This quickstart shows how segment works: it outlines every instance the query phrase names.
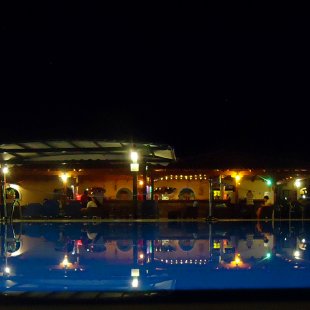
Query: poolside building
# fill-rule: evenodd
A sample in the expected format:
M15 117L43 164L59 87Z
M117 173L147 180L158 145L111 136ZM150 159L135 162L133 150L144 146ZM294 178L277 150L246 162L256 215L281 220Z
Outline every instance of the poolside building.
M256 206L262 202L264 196L268 196L272 205L283 200L290 201L307 200L310 175L310 171L306 162L295 166L290 163L281 161L273 162L265 160L258 160L246 154L226 154L225 159L223 154L200 155L190 158L177 158L171 146L149 143L131 143L122 141L90 140L45 141L27 142L1 145L2 204L12 204L16 199L23 210L34 204L38 207L47 201L58 201L60 210L67 209L79 202L83 192L87 190L98 199L103 209L99 216L114 218L158 217L163 218L204 218L211 214L220 217L253 217L255 213L246 206L246 194L250 189L253 194L253 200Z

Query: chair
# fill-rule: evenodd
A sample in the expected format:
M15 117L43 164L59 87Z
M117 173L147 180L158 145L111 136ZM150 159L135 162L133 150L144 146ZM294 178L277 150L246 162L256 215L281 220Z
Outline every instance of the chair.
M185 208L184 218L191 219L197 219L198 217L198 207L195 207L189 206Z
M74 201L70 201L69 204L64 206L64 216L66 217L77 218L81 218L81 211L82 205L79 201L75 200Z
M22 217L25 218L39 218L43 216L43 205L40 203L29 203L29 204L22 207Z
M272 219L274 216L274 206L271 206L267 207L263 207L262 210L261 215L261 219Z
M84 216L89 217L87 218L97 217L101 217L101 213L99 207L93 207L91 208L87 208L87 210L85 212Z
M183 218L182 214L182 210L171 210L173 211L168 211L168 219L181 219Z
M59 215L60 208L59 203L57 200L53 200L51 199L49 200L45 200L43 204L43 215L47 217L58 217Z
M144 200L139 209L139 215L141 218L150 219L155 219L159 217L158 207L157 202L149 200L146 200L145 202Z

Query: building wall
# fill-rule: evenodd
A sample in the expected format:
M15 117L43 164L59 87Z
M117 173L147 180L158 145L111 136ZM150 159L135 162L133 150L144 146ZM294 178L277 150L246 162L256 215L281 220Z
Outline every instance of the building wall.
M118 191L119 190L123 188L129 189L132 193L133 182L131 177L129 176L127 177L125 176L117 178L114 176L105 176L100 178L98 177L94 178L87 176L81 176L83 177L79 177L79 193L83 193L83 192L86 188L97 187L101 187L105 189L106 191L104 195L106 199L116 199L116 195Z
M192 189L195 195L195 199L200 200L205 200L209 199L209 180L171 180L159 180L155 183L155 187L173 187L177 190L172 194L168 195L169 200L179 199L178 197L181 190L185 188L189 188ZM268 186L262 179L252 181L252 180L246 178L242 178L237 185L238 196L239 200L246 198L246 194L248 190L252 190L254 195L254 199L263 199L264 195L268 195L270 199L271 203L274 203L274 190L272 186ZM235 201L235 192L229 191L224 191L225 187L223 185L223 191L221 199L225 199L228 192L232 203L236 202ZM236 184L235 179L226 180L221 182L228 185L232 185Z
M185 180L171 180L167 179L169 180L158 180L155 184L155 188L164 187L172 187L176 188L176 191L168 196L170 200L179 199L179 195L182 189L187 188L192 189L195 195L195 199L200 200L209 199L209 182L206 180L191 180L193 181Z
M25 205L29 203L42 203L45 198L49 199L53 199L55 197L54 193L54 189L60 189L64 187L62 180L57 176L43 176L30 178L26 178L16 184L12 183L8 183L7 187L11 186L20 192L20 201L21 205ZM119 178L115 178L115 176L94 177L83 176L78 179L78 193L81 194L86 188L97 187L103 187L106 191L104 196L108 199L116 199L116 194L120 188L124 188L129 189L132 193L132 178L128 177ZM72 185L76 185L76 181L72 178L69 178L67 184L68 188Z
M42 203L45 198L50 199L54 199L54 189L60 189L64 187L63 183L59 176L55 175L48 176L37 176L24 178L18 182L16 189L21 193L21 204L25 204L34 202L38 202ZM69 188L72 184L80 195L86 188L97 187L103 187L106 191L104 195L106 199L116 199L116 195L119 190L123 188L127 189L132 192L133 181L131 176L102 175L104 176L79 176L78 180L74 178L69 178L67 184ZM204 179L200 180L190 180L160 179L154 183L155 188L162 187L173 187L177 189L174 193L167 195L169 200L178 200L180 192L186 188L191 189L195 195L190 199L201 200L209 200L209 181ZM253 181L248 178L242 178L237 185L238 199L245 199L247 190L251 189L254 195L254 199L263 199L263 195L268 195L272 203L274 203L274 188L266 184L263 180L257 179ZM235 203L235 192L231 191L224 191L225 185L223 188L220 199L225 199L228 193L231 198L231 202ZM236 184L235 179L233 178L224 181L225 184ZM138 191L142 191L142 186L138 185ZM288 188L292 188L291 184Z
M288 180L287 180L279 186L280 194L280 198L285 198L291 201L294 201L303 198L305 194L305 196L309 197L310 193L309 194L310 180L309 178L299 179L300 183L298 187L297 187L295 182L297 178L293 178Z
M54 195L54 188L62 188L63 185L60 178L57 176L43 176L39 178L28 179L30 178L25 179L17 184L7 184L19 191L20 195L20 204L25 205L29 203L42 203L45 198L49 199L53 199Z
M239 199L245 199L247 191L250 190L252 191L254 196L253 199L263 199L264 195L268 195L271 203L273 204L274 202L274 191L271 185L269 187L265 181L260 179L256 179L253 181L249 179L243 178L240 181L240 185L238 185L238 193Z

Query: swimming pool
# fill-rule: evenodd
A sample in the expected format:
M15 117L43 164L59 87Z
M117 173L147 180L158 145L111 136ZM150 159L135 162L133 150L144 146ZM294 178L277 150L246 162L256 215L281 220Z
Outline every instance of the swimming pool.
M228 291L250 289L308 289L310 285L309 252L308 245L310 222L293 221L237 222L138 222L72 223L68 222L54 223L16 223L1 225L1 257L0 290L2 295L15 296L38 293L47 294L77 293L81 294L105 294L116 293L121 294L186 292L193 291L207 292L212 291Z

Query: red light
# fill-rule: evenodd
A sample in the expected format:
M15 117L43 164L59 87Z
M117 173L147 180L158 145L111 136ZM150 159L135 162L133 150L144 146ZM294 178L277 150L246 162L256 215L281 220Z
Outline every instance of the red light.
M77 240L77 246L82 246L83 245L82 240Z

